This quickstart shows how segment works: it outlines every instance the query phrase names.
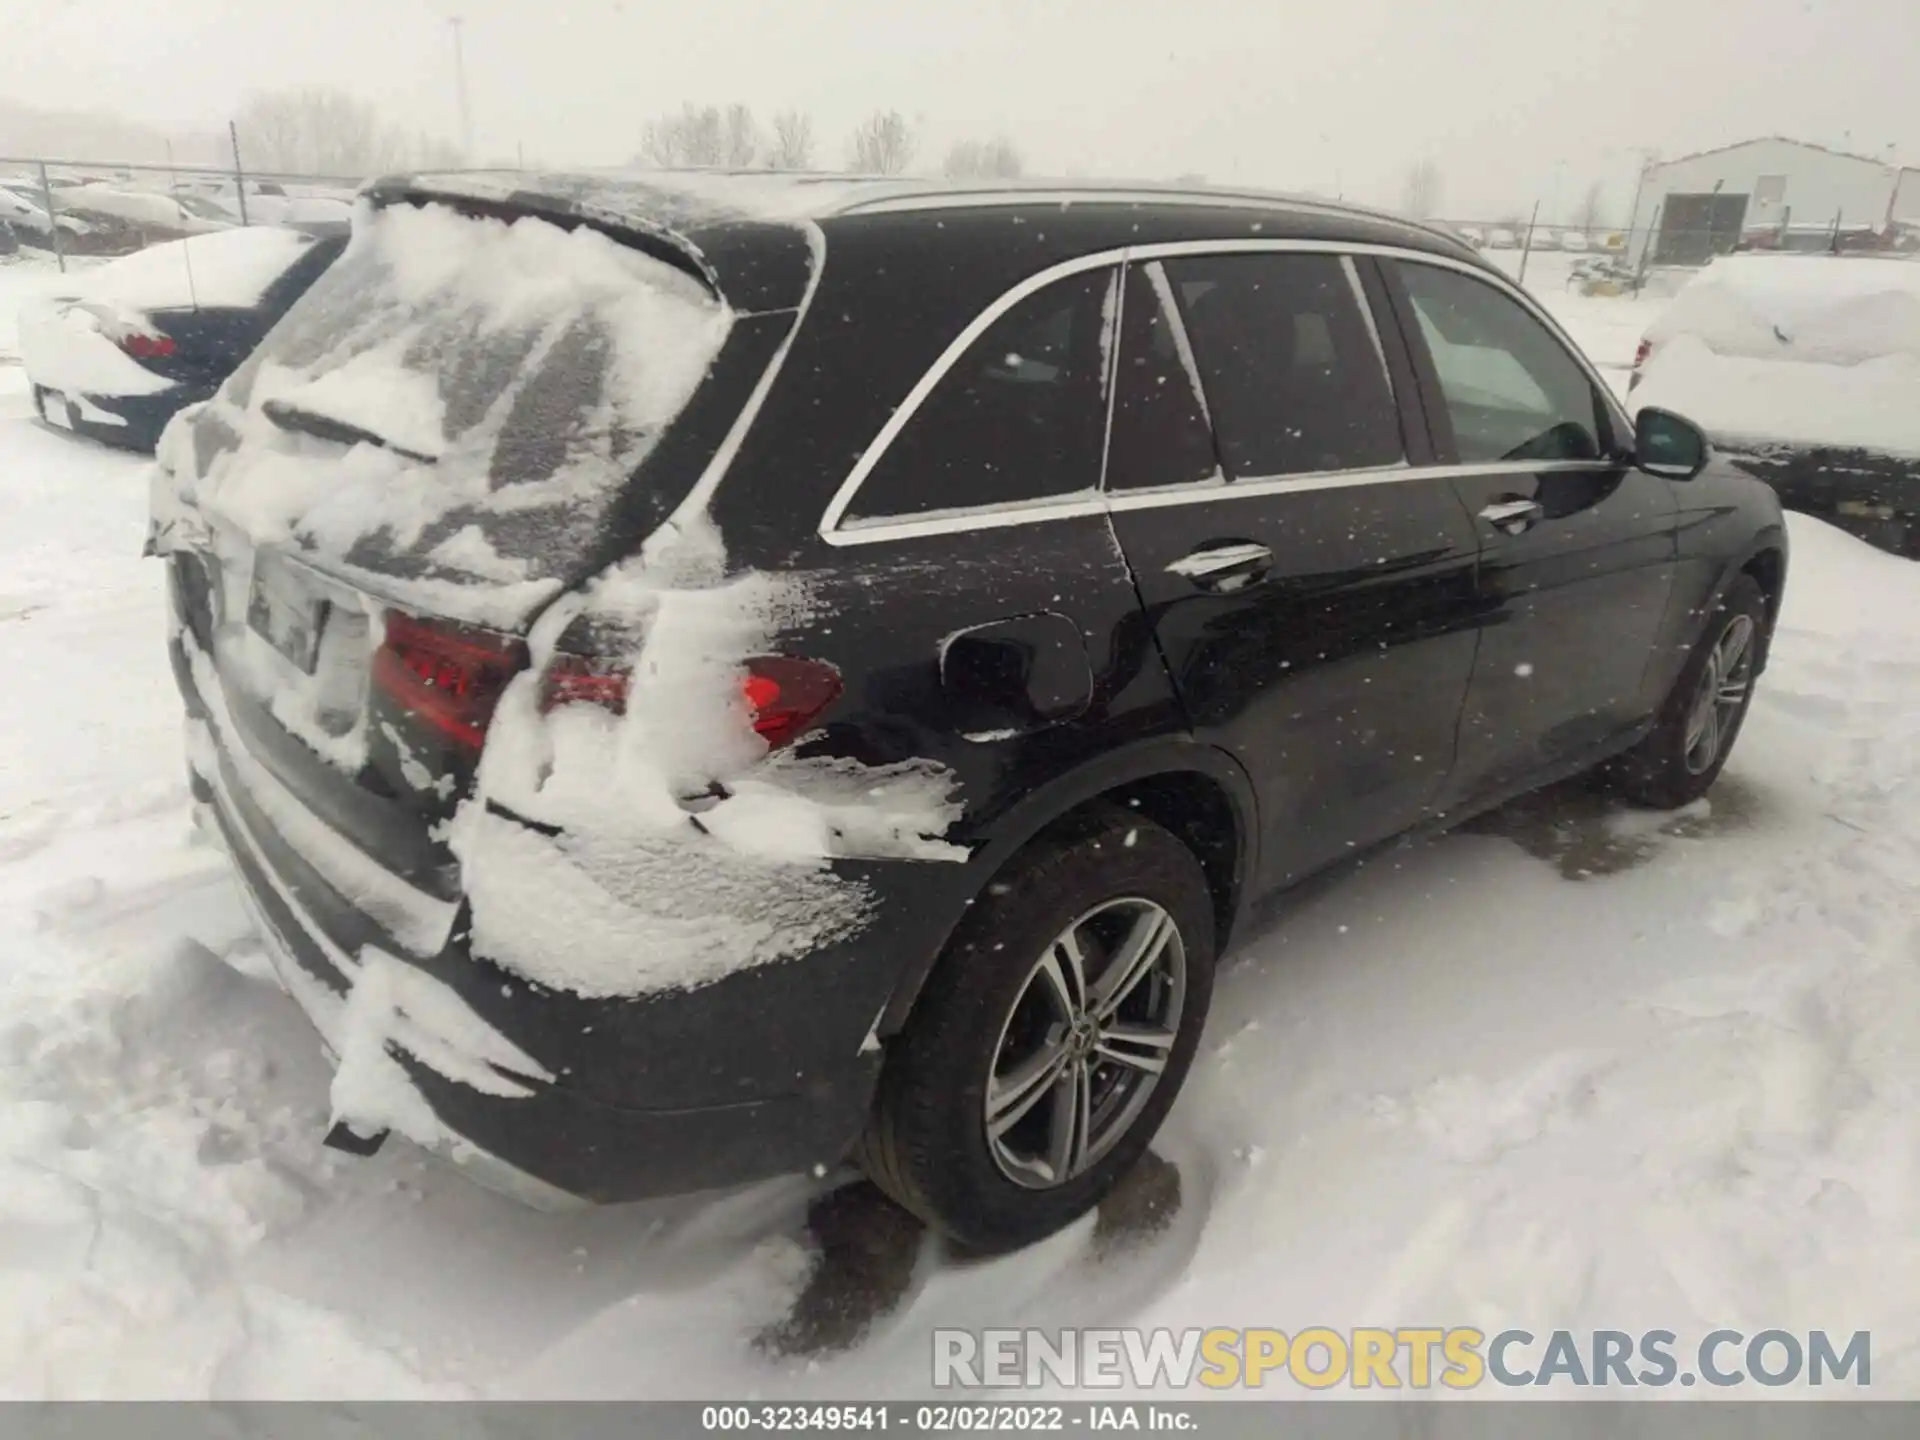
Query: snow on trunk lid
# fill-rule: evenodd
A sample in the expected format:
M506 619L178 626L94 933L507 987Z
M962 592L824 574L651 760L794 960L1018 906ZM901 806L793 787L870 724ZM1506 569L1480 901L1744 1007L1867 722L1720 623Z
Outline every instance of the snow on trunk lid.
M400 605L468 623L515 629L556 592L590 546L614 501L702 379L731 325L730 311L692 276L584 226L570 230L528 216L508 222L464 215L442 206L395 205L366 214L350 245L191 424L191 442L165 446L162 456L186 462L176 481L196 505L238 529L254 546L282 548Z

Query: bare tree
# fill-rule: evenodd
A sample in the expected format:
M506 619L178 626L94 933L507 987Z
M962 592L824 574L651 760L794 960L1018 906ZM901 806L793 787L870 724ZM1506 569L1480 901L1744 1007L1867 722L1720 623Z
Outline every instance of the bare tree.
M734 103L728 107L725 117L723 142L725 163L732 168L745 168L753 164L760 149L759 126L749 106L741 103Z
M905 170L914 153L914 140L907 120L897 111L889 110L874 113L855 130L851 146L850 167L859 174L898 175Z
M1607 206L1604 186L1596 180L1588 189L1574 212L1574 222L1577 228L1589 233L1604 228L1607 224Z
M765 160L769 167L776 170L797 171L811 168L813 157L813 128L811 118L799 110L787 109L775 115L772 122L773 140Z
M1439 168L1431 158L1417 161L1409 167L1404 181L1402 210L1409 216L1416 219L1432 218L1439 208L1442 188Z
M1016 178L1023 173L1024 165L1018 149L1005 137L986 141L963 140L951 147L943 164L943 174L955 178Z
M726 157L728 146L727 124L718 106L688 103L679 113L650 121L643 132L639 158L647 163L664 168L721 165Z
M386 171L419 166L446 166L461 163L456 147L384 121L374 107L345 92L321 87L254 95L241 106L234 121L245 164L256 169L327 176L359 178Z

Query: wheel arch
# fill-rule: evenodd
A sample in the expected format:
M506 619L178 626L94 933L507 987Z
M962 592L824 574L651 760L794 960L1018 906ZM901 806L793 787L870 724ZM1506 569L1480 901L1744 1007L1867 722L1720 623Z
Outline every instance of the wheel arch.
M1183 739L1177 742L1154 741L1112 752L1028 795L992 824L990 835L967 862L973 878L966 894L978 895L1037 840L1063 832L1107 808L1128 808L1167 828L1193 851L1205 874L1214 902L1216 952L1224 951L1243 916L1258 863L1257 814L1252 783L1237 761L1214 747ZM933 943L903 971L875 1028L877 1036L888 1037L902 1028L967 910L962 905Z

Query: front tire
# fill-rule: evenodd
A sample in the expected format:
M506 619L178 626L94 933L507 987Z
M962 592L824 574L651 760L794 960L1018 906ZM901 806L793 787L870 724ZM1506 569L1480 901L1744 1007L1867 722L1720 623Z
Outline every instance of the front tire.
M1741 573L1719 598L1701 639L1661 711L1656 727L1640 744L1607 767L1604 774L1609 785L1630 800L1656 809L1676 809L1703 797L1712 786L1727 761L1751 703L1754 679L1767 623L1766 598L1755 579Z
M1143 1154L1170 1108L1192 1063L1211 998L1215 943L1211 892L1193 853L1165 828L1127 812L1113 809L1066 835L1037 842L988 887L950 942L901 1034L892 1042L859 1158L870 1177L896 1201L957 1242L981 1252L1013 1249L1049 1235L1092 1209Z

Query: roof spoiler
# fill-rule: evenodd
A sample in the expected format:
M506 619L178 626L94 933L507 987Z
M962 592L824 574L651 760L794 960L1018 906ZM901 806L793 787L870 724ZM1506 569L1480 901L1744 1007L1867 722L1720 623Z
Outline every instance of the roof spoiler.
M613 220L589 214L568 199L539 191L510 191L494 197L482 197L401 177L371 181L359 194L376 209L395 204L441 204L470 217L510 221L530 215L568 231L585 226L689 274L719 299L724 299L717 274L698 246L688 237L667 227L650 225L630 217Z

